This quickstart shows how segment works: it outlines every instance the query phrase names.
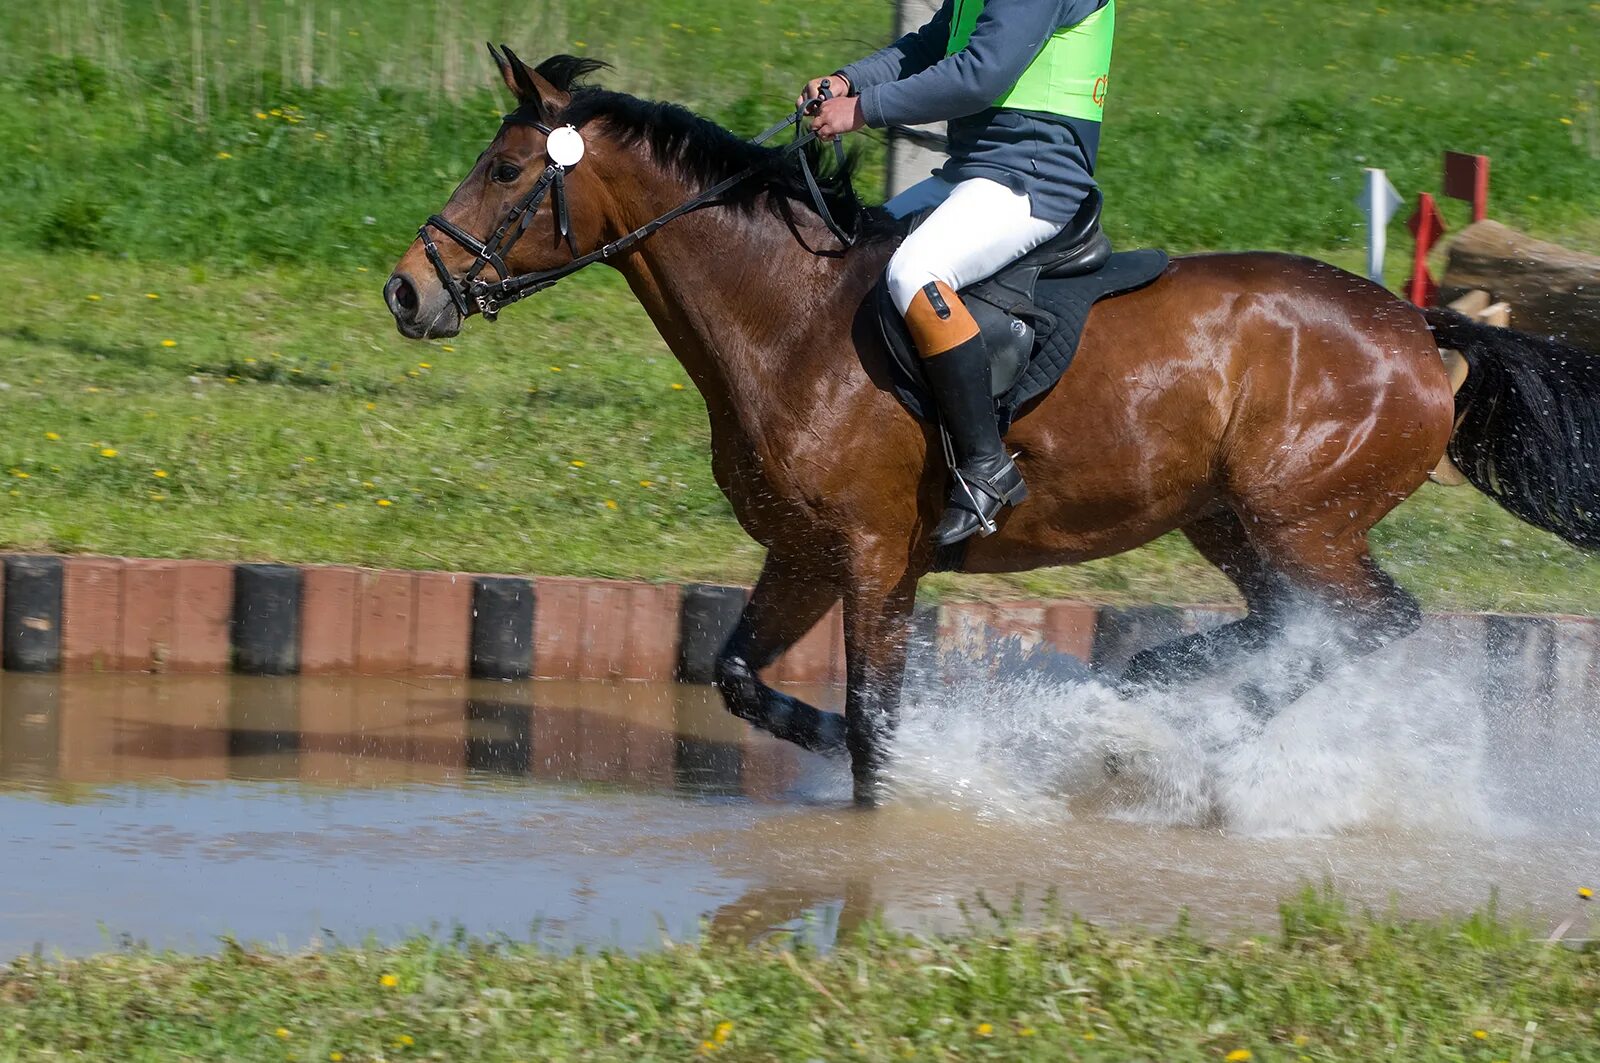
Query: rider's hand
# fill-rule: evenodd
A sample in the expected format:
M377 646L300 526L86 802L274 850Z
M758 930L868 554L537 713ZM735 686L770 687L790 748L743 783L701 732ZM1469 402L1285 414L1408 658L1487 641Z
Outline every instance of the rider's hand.
M822 140L832 140L842 135L865 127L866 122L859 97L852 98L837 97L823 102L810 123L810 127Z
M837 73L824 77L815 78L808 82L804 91L796 100L796 108L803 108L807 101L820 96L822 81L828 81L830 92L837 97L844 97L849 95L851 91L851 86L848 78L841 74Z

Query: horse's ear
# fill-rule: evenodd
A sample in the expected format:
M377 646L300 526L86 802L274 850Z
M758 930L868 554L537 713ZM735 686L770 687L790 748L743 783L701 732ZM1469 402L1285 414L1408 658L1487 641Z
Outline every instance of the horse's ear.
M496 64L502 79L509 91L520 98L521 94L514 69L508 59L491 43L486 43L486 47L490 55Z
M491 47L491 52L500 68L503 80L522 106L530 106L546 119L558 112L570 99L569 94L558 88L534 69L530 68L506 45L502 44L498 53Z

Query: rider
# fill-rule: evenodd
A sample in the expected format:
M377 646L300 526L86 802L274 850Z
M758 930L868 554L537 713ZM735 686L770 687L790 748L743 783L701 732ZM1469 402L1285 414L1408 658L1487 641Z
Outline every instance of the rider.
M964 287L987 277L1063 230L1094 187L1093 173L1111 58L1114 0L946 0L928 24L828 77L833 98L820 103L810 127L827 139L862 128L948 121L949 159L938 172L885 204L896 217L937 207L896 251L887 269L888 288L916 343L955 453L955 481L933 538L938 545L955 544L980 531L988 535L1002 506L1023 502L1028 490L1000 438L990 395L988 356L977 325L957 294ZM800 104L819 96L822 77L809 82Z

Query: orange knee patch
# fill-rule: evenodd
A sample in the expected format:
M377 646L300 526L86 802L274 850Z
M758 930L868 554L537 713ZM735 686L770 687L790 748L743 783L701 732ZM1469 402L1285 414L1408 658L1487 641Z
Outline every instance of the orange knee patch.
M977 336L979 332L978 325L957 294L941 282L931 282L918 291L906 311L905 319L919 353L924 357L932 357L943 353Z

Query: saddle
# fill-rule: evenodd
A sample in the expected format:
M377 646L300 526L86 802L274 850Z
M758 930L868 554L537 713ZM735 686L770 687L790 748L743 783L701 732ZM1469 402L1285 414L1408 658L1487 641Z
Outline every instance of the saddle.
M960 294L983 334L990 359L991 390L1002 435L1024 405L1050 389L1070 365L1091 306L1101 299L1142 288L1160 276L1169 264L1166 253L1155 249L1116 253L1100 227L1102 196L1096 188L1061 232L989 278L962 289ZM872 296L880 328L891 356L892 386L898 398L914 416L931 423L938 420L937 410L922 374L921 358L884 282L881 278Z

